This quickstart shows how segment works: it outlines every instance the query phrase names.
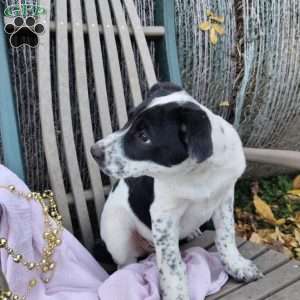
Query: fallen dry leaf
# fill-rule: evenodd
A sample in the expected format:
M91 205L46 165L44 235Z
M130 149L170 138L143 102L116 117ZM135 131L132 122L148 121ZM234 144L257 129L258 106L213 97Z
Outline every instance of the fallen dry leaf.
M263 240L260 235L255 232L253 232L249 240L257 244L262 244L263 242Z
M295 196L300 197L300 189L294 189L287 192L289 193L287 194Z
M211 27L211 23L207 21L204 22L203 22L199 25L199 29L203 30L204 31L208 31Z
M227 100L225 101L223 101L219 103L219 106L222 107L229 107L230 105L229 101Z
M267 221L271 223L272 224L276 224L276 220L270 207L270 206L257 195L255 194L253 199L254 205L256 209L256 212Z
M300 175L299 175L295 177L293 181L293 189L295 190L296 189L300 189Z
M220 23L224 23L224 16L219 16L211 15L210 18L215 21Z
M300 232L297 228L296 230L295 228L294 233L295 238L299 245L300 245Z
M210 42L214 45L216 45L218 41L218 37L214 28L211 28L210 33Z
M215 23L216 24L212 24L212 26L218 34L222 35L221 36L225 34L225 30L223 26L220 25Z

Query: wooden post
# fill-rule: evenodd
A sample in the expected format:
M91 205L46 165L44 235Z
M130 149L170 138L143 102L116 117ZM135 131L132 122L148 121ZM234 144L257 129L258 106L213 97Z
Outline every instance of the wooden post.
M160 69L161 79L168 81L171 81L176 84L182 86L182 83L178 58L176 38L175 17L175 5L174 0L157 0L155 6L155 21L156 25L162 25L165 29L165 33L164 37L158 42L157 55L157 60L159 64Z
M8 62L6 42L6 34L4 31L2 6L0 6L0 129L4 158L4 164L11 170L17 174L20 178L24 180L24 166L19 132L17 115L15 102L12 91L12 87Z

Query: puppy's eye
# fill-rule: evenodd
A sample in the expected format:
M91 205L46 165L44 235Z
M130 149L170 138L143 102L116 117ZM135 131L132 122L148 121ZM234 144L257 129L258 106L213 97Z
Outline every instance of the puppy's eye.
M146 144L150 144L151 142L151 141L146 131L144 130L140 130L142 131L137 132L136 136L142 143Z

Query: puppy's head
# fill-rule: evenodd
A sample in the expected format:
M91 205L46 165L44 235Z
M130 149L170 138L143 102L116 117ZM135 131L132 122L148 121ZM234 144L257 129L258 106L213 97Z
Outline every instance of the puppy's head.
M161 176L165 174L175 174L182 171L182 168L187 160L192 161L194 165L203 162L211 156L213 151L211 132L211 125L207 114L195 100L179 87L170 83L158 83L151 88L147 96L147 99L130 113L128 123L120 130L97 142L91 147L91 153L105 174L119 178L136 177L144 175L153 176Z

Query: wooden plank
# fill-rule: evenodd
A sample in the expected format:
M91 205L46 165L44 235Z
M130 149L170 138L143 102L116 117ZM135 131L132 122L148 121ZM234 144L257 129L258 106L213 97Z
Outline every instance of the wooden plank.
M236 243L237 247L239 247L246 243L246 240L239 237L236 237ZM210 250L208 251L212 252L216 252L217 250L216 246L214 245L208 249Z
M163 26L143 26L143 32L147 39L155 39L163 37L165 33L165 30ZM56 30L56 23L52 21L50 23L50 30L53 32L57 31ZM101 25L97 25L96 28L101 35L104 33L103 26ZM88 24L83 24L83 30L84 34L88 34ZM113 26L113 31L115 35L119 35L119 31L117 27L118 26ZM71 23L68 23L67 26L68 32L72 31ZM134 34L132 28L128 27L129 34L132 35Z
M253 261L260 269L264 274L275 268L283 264L288 261L288 258L284 255L280 253L271 250L264 252L266 249L264 246L261 251L256 247L250 247L246 242L240 249L241 254L246 258L253 259ZM228 283L217 293L206 298L209 300L217 299L221 299L223 295L224 296L240 288L246 284L244 283L238 282L232 279L230 279Z
M116 110L117 114L118 124L120 128L127 122L127 116L126 103L124 95L124 90L123 85L117 48L115 38L109 5L108 0L98 0L98 4L100 12L100 16L104 31L104 35L106 50L107 57L113 91L114 101L116 106Z
M247 161L259 162L263 163L276 165L283 166L289 168L300 170L300 152L298 151L281 150L269 149L247 148L248 147L244 148L245 154Z
M58 207L63 217L63 224L68 230L72 231L72 227L67 198L64 185L61 167L58 152L54 123L52 103L51 83L50 50L50 41L49 30L46 24L49 24L50 18L50 0L42 0L41 3L47 10L48 14L40 17L40 21L43 22L46 27L45 33L39 37L40 41L37 51L37 65L38 77L39 97L40 115L42 134L43 143L51 185L57 201Z
M149 49L143 31L140 20L137 13L136 8L133 1L131 0L123 0L124 4L131 23L132 29L133 29L136 42L141 58L148 86L149 87L150 87L156 83L157 81L153 64Z
M249 299L257 300L264 299L269 296L275 292L280 290L294 282L300 279L300 271L299 273L300 261L291 261L287 263L276 269L261 279L255 282L250 283L241 288L220 299L233 300ZM270 257L269 259L272 264L275 261ZM261 264L257 264L261 267L262 268ZM260 262L263 263L263 261Z
M111 0L110 2L112 8L119 32L120 32L119 37L121 42L123 55L124 55L125 63L127 68L127 72L131 94L134 106L136 106L142 102L142 96L140 87L139 78L136 66L136 63L132 47L132 45L128 28L126 21L124 12L120 0Z
M76 150L75 142L72 123L72 119L69 84L69 66L68 43L67 20L67 0L61 0L56 3L56 22L57 26L56 33L56 37L57 45L59 45L56 50L57 68L57 79L59 106L61 129L62 127L62 135L69 178L76 210L79 218L79 222L82 232L83 243L88 245L90 236L92 231L82 182L80 172Z
M87 23L88 34L92 60L92 64L94 77L96 96L98 106L100 125L101 123L101 130L103 137L104 137L112 133L111 117L110 116L109 105L107 93L107 89L104 68L103 57L102 52L101 43L97 26L98 22L96 12L96 6L94 0L89 1L84 1ZM102 211L102 207L104 203L98 204L102 206L97 210Z
M300 296L300 281L298 281L293 284L289 286L267 298L265 299L268 300L299 300Z
M94 161L90 153L90 148L94 143L94 139L91 118L88 90L86 66L85 49L82 27L82 9L80 0L72 0L70 3L72 25L73 31L72 30L73 40L74 58L75 66L76 88L79 110L81 131L83 139L85 157L89 172L91 185L94 195L95 201L100 201L103 205L104 201L104 193L101 176L97 165ZM84 234L85 243L89 249L93 246L93 237L90 220L88 214L82 215L79 213L78 217L81 221L80 222L81 229ZM100 215L99 206L96 207L98 216Z
M2 144L2 148L4 159L4 163L8 168L19 176L23 180L25 180L24 164L21 144L19 130L17 114L15 100L12 91L12 86L8 61L5 32L4 31L2 19L2 10L0 13L0 68L0 80L1 84L0 93L0 128Z
M240 253L245 257L253 259L254 258L262 254L268 250L268 247L265 245L258 245L254 243L248 241L242 245L239 249Z

